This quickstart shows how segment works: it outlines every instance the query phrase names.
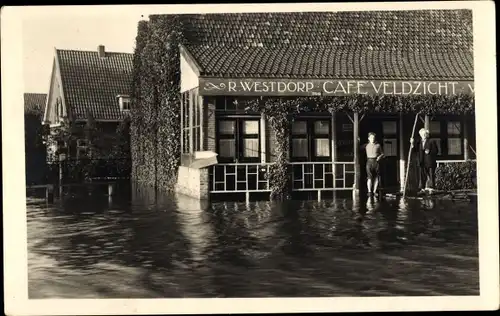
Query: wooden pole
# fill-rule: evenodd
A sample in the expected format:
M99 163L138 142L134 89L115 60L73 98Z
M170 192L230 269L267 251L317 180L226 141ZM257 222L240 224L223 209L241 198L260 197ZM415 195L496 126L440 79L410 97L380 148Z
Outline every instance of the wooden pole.
M260 126L260 145L261 159L261 163L265 163L266 161L267 154L266 153L266 138L267 140L266 131L266 117L264 113L261 113Z
M403 126L404 122L403 118L403 114L404 113L400 112L399 119L399 153L400 159L399 157L400 163L399 169L400 187L400 192L403 192L404 188L405 178L405 162L406 164L404 157L404 143L405 143L404 139Z
M353 136L354 142L353 140L354 147L353 145L354 154L353 152L354 158L355 177L354 182L354 190L356 193L359 189L360 174L359 157L359 144L358 140L359 136L359 113L355 112L353 116Z
M332 187L335 188L336 186L336 182L335 177L336 169L335 165L337 149L336 140L336 117L335 112L333 112L331 118L331 155L333 179ZM336 190L332 191L335 192L335 191Z
M184 93L181 93L181 157L184 152L184 115L184 97L185 99Z
M406 185L407 187L409 169L410 165L411 153L413 146L412 144L410 147L408 156L406 173L404 186L403 193L403 198L405 197L406 191ZM411 138L414 138L414 134L416 125L419 115L417 112L415 119L412 130L412 134ZM427 116L425 117L427 118ZM425 120L427 121L427 119Z

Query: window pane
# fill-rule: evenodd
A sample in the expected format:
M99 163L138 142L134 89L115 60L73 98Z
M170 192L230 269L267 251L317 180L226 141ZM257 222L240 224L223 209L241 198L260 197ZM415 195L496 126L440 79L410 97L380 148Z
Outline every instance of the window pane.
M196 129L195 127L195 131L194 138L195 138L194 142L195 146L194 145L194 150L197 151L201 150L200 147L200 129L198 126Z
M393 135L397 134L397 125L395 121L384 121L383 124L383 134L386 135Z
M440 134L440 125L441 125L439 121L431 121L429 127L430 136L431 135L439 136Z
M197 119L198 115L198 111L195 100L197 99L193 99L192 108L193 106L193 126L194 126L198 125L198 121Z
M439 138L429 138L434 141L438 148L438 155L442 155L441 143L441 139Z
M222 134L230 134L228 135L234 134L235 130L235 122L233 121L219 121L219 133Z
M244 121L243 128L243 133L246 134L258 134L259 132L259 122L257 121Z
M235 156L235 140L233 139L220 139L219 142L219 156L226 158L234 158Z
M452 121L447 123L447 129L448 135L460 135L460 131L461 125L459 121Z
M305 121L294 121L292 125L292 133L293 135L302 134L307 134L307 130L306 123Z
M327 138L323 138L319 139L315 139L315 153L316 157L326 157L330 156L330 140Z
M259 147L259 143L258 139L244 139L243 144L243 153L244 157L259 157L259 150L258 145Z
M397 139L384 139L383 142L383 151L385 155L386 156L390 157L391 156L397 156Z
M231 97L225 97L225 110L235 110L236 108L235 98Z
M301 139L297 138L293 139L292 140L292 156L295 157L308 157L308 142L306 138Z
M329 134L330 126L330 121L315 121L314 124L314 133L317 134Z
M462 147L461 138L448 138L448 154L451 155L461 155L462 153Z

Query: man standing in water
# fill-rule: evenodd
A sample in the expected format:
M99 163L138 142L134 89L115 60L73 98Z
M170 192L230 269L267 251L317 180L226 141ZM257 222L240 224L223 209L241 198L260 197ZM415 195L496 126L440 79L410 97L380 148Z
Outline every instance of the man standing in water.
M375 141L375 133L371 132L368 135L369 142L361 147L366 153L367 161L366 166L368 195L370 196L373 194L377 195L377 191L379 182L379 160L383 158L384 156L381 145ZM373 185L373 192L372 189L372 183Z
M410 141L411 146L416 148L418 163L420 170L420 176L419 187L421 194L426 192L432 193L434 188L435 174L435 170L437 166L437 161L438 148L435 142L429 139L429 131L422 127L419 131L421 139L415 141L412 137Z

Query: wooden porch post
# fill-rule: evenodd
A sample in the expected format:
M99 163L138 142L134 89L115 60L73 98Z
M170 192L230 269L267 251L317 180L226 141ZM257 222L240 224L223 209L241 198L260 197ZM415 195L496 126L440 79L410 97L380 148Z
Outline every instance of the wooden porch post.
M187 92L189 95L189 121L189 153L193 155L194 150L194 146L193 141L194 140L193 136L193 127L194 123L193 120L194 108L195 100L194 100L192 91Z
M468 130L467 117L465 114L463 117L463 133L464 137L463 139L464 155L464 159L465 161L469 160L469 154L468 135Z
M354 144L353 148L354 152L354 167L355 175L353 193L359 193L360 170L359 161L359 140L358 142L359 134L359 113L355 112L353 116L353 132Z
M199 133L200 150L203 151L205 150L204 137L204 127L203 129L204 123L204 116L205 108L203 105L203 96L199 95L198 96L197 101L198 101L197 105L198 111L197 110L199 120L199 124L200 134Z
M180 135L181 140L180 138L181 156L184 152L184 102L185 94L183 93L181 93L181 99L180 97L181 102L180 117L180 126L181 128Z
M424 120L424 128L427 130L431 129L430 128L430 119L429 115L425 115Z
M332 153L331 157L332 162L335 162L336 160L336 124L335 126L336 117L335 113L332 113L331 120L331 143Z
M404 192L405 179L406 175L405 174L405 166L406 162L404 150L404 145L406 141L404 138L403 127L403 114L404 113L400 112L399 117L399 157L400 155L399 164L400 192Z

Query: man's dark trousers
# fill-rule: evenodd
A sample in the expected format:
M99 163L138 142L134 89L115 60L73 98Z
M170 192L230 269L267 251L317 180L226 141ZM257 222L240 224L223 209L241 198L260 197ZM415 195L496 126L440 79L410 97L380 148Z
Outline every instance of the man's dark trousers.
M434 188L435 182L435 172L437 165L437 159L438 149L437 145L433 140L427 139L424 146L422 144L422 139L415 141L414 146L416 151L420 169L420 174L419 189ZM425 152L427 149L429 152L427 155Z

